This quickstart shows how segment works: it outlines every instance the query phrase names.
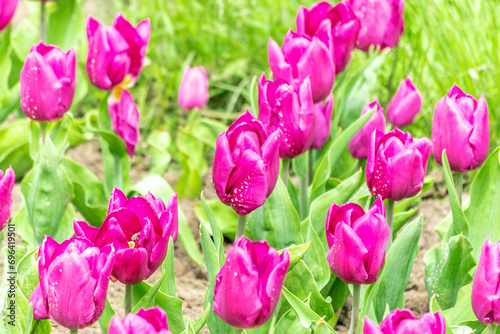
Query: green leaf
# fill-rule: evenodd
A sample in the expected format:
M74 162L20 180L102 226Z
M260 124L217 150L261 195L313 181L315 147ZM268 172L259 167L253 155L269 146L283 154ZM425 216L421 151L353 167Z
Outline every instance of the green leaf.
M63 154L69 145L68 138L69 132L72 126L74 119L71 113L67 111L63 116L61 120L54 122L54 126L52 128L50 132L50 136L53 143L56 148Z
M429 306L430 312L434 313L439 312L444 315L436 299L436 297L435 295L431 297L430 302L430 308ZM453 334L453 332L449 324L449 322L445 317L446 330L446 334Z
M397 233L406 223L410 221L410 220L415 214L418 209L419 208L414 208L407 211L401 212L394 215L393 219L393 239L395 239L397 235Z
M199 196L202 189L202 179L207 170L207 165L205 157L205 153L206 149L205 144L192 134L188 132L188 130L184 128L179 133L176 139L176 143L178 151L177 158L183 169L183 171L177 185L176 189L180 197L188 197L193 199Z
M304 262L312 273L314 279L318 286L319 290L321 290L327 285L330 280L331 276L331 270L328 263L322 241L320 239L311 225L309 225L307 236L307 240L312 243L310 250L306 254L304 258Z
M99 323L101 330L103 334L107 334L109 326L109 324L112 318L115 314L114 310L112 309L111 305L108 300L107 298L106 300L105 308L103 312L103 313L99 319Z
M26 172L30 170L33 165L33 161L30 157L29 150L29 145L27 132L29 128L27 118L15 121L0 128L0 170L6 170L11 164L16 173L16 178L20 180Z
M225 237L234 240L235 235L238 221L238 215L231 207L224 204L218 199L213 199L205 201L208 205L216 218L218 216L217 222L222 233ZM208 221L208 218L203 207L202 203L196 203L194 212L200 224L203 220ZM250 235L250 230L248 224L245 227L245 235L248 236Z
M193 325L194 332L196 333L200 332L207 322L210 310L210 305L207 307L206 307L204 311L198 320L195 321Z
M85 18L82 10L83 6L83 0L60 0L56 2L56 10L50 13L47 28L47 44L52 44L60 46L63 50L67 50L72 47L78 44L78 39L82 36L81 32L85 30Z
M301 334L311 334L311 329L304 327L301 322L295 310L291 308L283 315L279 321L276 326L275 333L280 334L292 333Z
M292 158L292 163L293 169L296 175L300 178L305 176L307 172L308 168L308 156L311 152L310 153L309 151L305 153L293 159Z
M175 297L177 296L176 291L175 277L174 264L174 243L172 237L169 238L168 248L165 260L163 262L161 267L162 272L166 272L166 277L160 287L160 291L164 293L169 296Z
M485 326L478 321L473 311L471 303L472 283L462 287L459 291L457 299L455 306L443 312L448 324L451 326L458 325L464 325L476 329L476 333L480 333L484 330Z
M0 35L0 97L3 97L8 91L8 82L10 71L11 73L12 64L10 55L12 50L11 43L11 33L12 25L9 25Z
M305 243L300 245L287 247L287 248L289 252L290 261L290 265L288 271L292 270L295 265L301 260L302 260L305 255L308 251L311 245L311 241L309 241ZM278 251L279 255L280 254L285 250L283 249Z
M222 267L225 261L225 255L223 245L223 236L216 218L210 207L208 205L204 196L203 191L200 196L202 205L204 209L209 222L212 234L214 240L213 242L218 253L219 265L219 269Z
M155 298L165 278L165 271L162 271L162 273L161 277L147 292L134 306L132 313L136 313L142 308L146 309L151 308L154 304Z
M169 152L169 148L171 143L171 139L169 134L167 131L163 131L155 130L149 135L147 139L147 143L151 150L151 160L152 158L151 166L149 172L162 176L166 171L171 161L172 157Z

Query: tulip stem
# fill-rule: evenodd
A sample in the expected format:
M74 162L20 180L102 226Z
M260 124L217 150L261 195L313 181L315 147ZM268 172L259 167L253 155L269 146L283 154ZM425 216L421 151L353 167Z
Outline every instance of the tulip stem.
M395 202L388 199L387 204L387 209L386 211L387 221L389 228L390 232L389 237L387 241L386 248L386 255L390 249L392 245L393 237L393 222L394 210Z
M119 156L114 155L114 186L119 189L123 191L123 170L122 165L123 167L121 160Z
M359 318L359 313L360 293L360 289L361 285L356 285L356 283L353 287L352 309L351 314L351 320L349 334L357 334L358 332Z
M282 170L282 181L287 189L288 183L289 170L291 161L290 159L283 159L282 162L283 165Z
M77 334L78 332L77 328L76 330L74 330L70 329L70 334Z
M234 333L234 334L238 334L242 333L242 329L235 328Z
M302 177L300 177L299 192L300 217L301 222L302 221L307 217L308 213L308 207L309 209L308 202L308 173L307 173Z
M41 39L45 44L46 40L46 26L45 15L46 17L45 10L45 6L46 2L45 1L41 1L40 14L40 37Z
M495 334L496 332L496 326L492 325L494 326L489 326L488 329L488 334Z
M127 315L131 313L132 309L133 299L132 301L133 291L133 285L125 285L125 294L124 301L125 315Z
M313 179L313 149L310 149L308 155L308 183L311 184Z
M463 184L464 174L462 173L456 173L456 181L455 179L456 186L456 190L460 206L462 207L462 200Z
M246 215L239 215L238 218L238 223L236 232L235 237L235 241L239 239L240 237L244 235L245 228L246 224Z
M45 143L46 131L47 123L44 122L40 122L40 128L39 133L40 143L43 145ZM40 144L40 150L42 146Z

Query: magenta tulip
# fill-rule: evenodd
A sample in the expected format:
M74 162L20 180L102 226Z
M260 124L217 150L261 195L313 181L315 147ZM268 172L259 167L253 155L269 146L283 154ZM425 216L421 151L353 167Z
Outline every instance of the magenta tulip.
M310 10L302 6L299 9L296 20L297 33L301 35L314 36L321 38L321 34L325 32L321 30L325 25L330 27L333 40L332 56L335 66L336 74L342 72L351 59L351 55L357 41L360 28L360 24L348 1L343 1L333 5L325 1L321 1L313 5ZM325 20L330 21L325 23Z
M33 304L33 312L35 320L46 319L52 319L64 327L74 330L83 328L91 325L98 320L104 311L109 280L115 257L114 247L110 245L99 249L86 239L79 237L74 237L59 244L49 236L46 236L39 248L38 257L39 282L28 301Z
M34 120L43 122L50 121L61 118L70 108L74 97L76 80L76 58L74 50L70 49L67 53L62 52L57 46L50 45L48 46L40 42L39 44L32 47L23 66L20 76L21 107L25 115Z
M304 35L300 35L290 30L286 35L281 49L274 40L269 39L268 53L269 61L274 80L283 80L293 85L297 91L308 76L309 78L314 103L318 103L327 98L333 87L335 76L335 66L331 54L332 53L333 41L330 30L330 21L325 21L319 29L318 36L311 37Z
M130 314L121 319L116 315L114 315L110 322L108 330L108 334L146 334L144 333L153 334L171 334L167 321L167 314L157 306L149 309L141 309L135 314Z
M412 124L416 116L420 112L422 105L422 96L409 77L402 81L387 108L387 120L393 125L397 127L404 127Z
M86 66L87 73L93 85L104 90L110 90L116 86L121 85L125 87L133 86L142 69L143 61L149 41L151 32L151 25L149 19L143 20L134 28L131 23L124 18L120 13L115 19L112 26L105 26L89 16L87 24L88 50L88 56Z
M404 0L349 0L352 7L361 24L361 28L358 39L357 48L367 52L371 46L378 47L382 49L387 47L392 48L398 44L400 37L404 30L405 26L403 13L405 2Z
M11 21L13 17L18 4L18 0L0 0L0 31L1 31L7 27Z
M477 168L483 164L487 157L489 148L490 136L487 102L482 94L478 101L470 95L464 93L458 86L454 85L447 95L442 98L438 103L434 112L432 128L433 152L434 157L437 163L441 165L442 153L445 149L451 171L463 173Z
M10 214L12 202L12 193L15 182L15 174L13 168L9 167L5 172L5 173L0 169L0 231L4 229L10 217Z
M446 334L446 327L445 320L442 314L438 312L434 314L428 313L423 314L418 320L409 310L398 310L398 309L389 313L379 326L366 316L363 329L363 334Z
M431 150L431 141L425 137L414 140L410 132L404 133L397 128L384 135L382 131L376 130L373 134L370 143L369 154L366 167L366 176L367 184L373 196L396 201L414 196L422 189L423 183L427 169L427 165Z
M112 123L112 127L116 134L123 139L126 145L128 154L132 157L134 155L135 147L138 141L139 135L138 121L139 117L139 112L132 96L127 90L116 90L115 92L111 93L108 99L108 109ZM117 98L116 94L121 95Z
M220 134L217 139L212 170L212 175L214 187L219 198L223 203L230 206L240 215L246 215L264 204L265 200L272 192L276 184L279 172L279 146L281 134L279 128L268 134L263 124L247 111L228 128L228 131Z
M334 97L331 93L324 107L321 102L314 105L315 123L314 138L312 143L311 148L315 149L320 150L328 140L330 136L332 119Z
M386 124L384 114L384 109L380 107L378 100L376 100L364 106L366 107L361 111L361 116L369 112L373 109L376 108L374 113L361 129L353 138L348 145L348 149L353 157L360 160L368 159L368 153L370 142L371 137L375 130L379 130L385 132Z
M204 108L209 98L208 83L208 78L205 69L201 66L192 68L187 66L182 79L179 90L177 100L182 109L189 110L196 108L200 109Z
M471 297L473 310L478 320L487 326L500 325L500 241L492 245L489 236L483 245L479 262L474 276L472 288L472 295Z
M296 91L292 85L282 80L272 81L266 80L264 73L259 80L259 120L266 125L269 131L275 131L280 128L282 134L279 149L279 158L288 159L299 156L308 150L312 145L315 135L314 131L315 127L315 110L312 98L309 81L307 78Z
M93 227L82 221L74 221L75 235L87 238L98 247L104 247L112 243L116 250L116 259L112 273L112 279L128 285L139 283L153 274L162 263L166 255L170 237L176 242L178 231L178 213L177 194L172 195L166 207L161 199L157 199L150 193L143 197L137 196L127 199L123 192L115 188L110 199L107 216L101 228Z
M327 254L327 259L331 269L342 281L351 284L370 284L375 282L385 259L385 248L390 232L386 219L385 207L382 200L378 198L370 209L365 213L361 206L352 202L339 206L333 203L328 212L326 224L326 233L329 250Z
M225 263L216 277L216 283L214 291L214 312L228 324L237 328L252 328L260 326L270 318L274 311L280 298L286 274L290 264L289 254L286 248L281 255L265 241L258 241L252 242L244 236L236 241L228 252Z

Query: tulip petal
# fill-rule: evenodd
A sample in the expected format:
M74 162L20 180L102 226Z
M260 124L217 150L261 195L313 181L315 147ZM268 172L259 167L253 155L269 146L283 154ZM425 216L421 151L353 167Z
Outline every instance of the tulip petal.
M365 315L365 319L363 329L363 334L384 334L377 325L377 324L366 316Z
M37 284L29 299L29 303L33 303L33 315L35 320L49 319L49 317L47 313L47 311L44 305L43 298L40 286L40 284Z
M137 217L142 217L146 218L150 220L154 228L154 230L157 235L163 235L163 230L158 217L153 209L149 204L145 198L139 196L135 196L131 198L125 205L125 207L135 213Z
M168 331L169 329L167 321L167 314L157 306L148 310L141 309L137 312L137 316L143 319L157 332L163 334L167 334L162 331Z
M115 257L116 253L112 245L108 245L100 248L100 253L96 260L88 263L93 263L92 272L97 280L94 292L95 307L95 311L92 320L94 323L98 320L104 311L106 300L107 291L108 289L110 276L115 262Z
M473 161L469 168L474 169L478 167L483 164L486 159L488 155L489 146L490 140L490 134L488 112L488 107L485 99L483 95L481 95L474 113L473 128L472 132L469 139L470 144L472 148L473 154Z
M9 167L6 171L4 176L2 170L0 170L0 231L4 229L5 225L10 217L11 212L12 198L12 192L14 187L15 181L15 174L13 168Z
M99 232L99 228L91 226L87 223L84 221L80 221L74 220L74 227L75 235L81 237L87 238L90 242L95 243Z
M271 133L262 146L262 159L266 169L268 181L268 189L267 196L270 196L275 187L277 180L279 176L279 148L281 137L281 132L279 129Z
M292 67L285 59L283 52L276 42L271 38L269 38L268 53L269 62L272 73L275 80L280 79L285 80L286 82L293 83Z
M115 186L111 194L107 213L108 215L113 211L118 209L124 206L128 200L124 193L120 190L117 188Z
M149 262L147 251L143 248L130 248L126 249L119 249L116 253L115 263L113 268L112 275L123 284L136 284L146 279L149 275L148 261Z
M217 138L216 147L214 155L214 161L212 169L212 178L215 189L219 197L223 203L228 204L230 203L230 199L227 196L229 195L229 191L228 187L229 179L233 171L236 166L232 159L232 155L231 150L228 139L225 133L221 133Z

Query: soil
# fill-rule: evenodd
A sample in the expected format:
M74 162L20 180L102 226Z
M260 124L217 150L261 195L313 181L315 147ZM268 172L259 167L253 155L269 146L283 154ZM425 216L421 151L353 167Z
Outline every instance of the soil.
M439 199L424 199L417 214L423 213L424 219L423 232L419 244L420 248L412 271L411 278L405 293L406 302L405 307L409 309L417 316L428 311L428 296L423 279L425 266L422 259L429 249L441 241L433 229L447 214L450 210L447 198ZM191 319L196 319L203 313L203 303L208 283L207 269L197 266L188 256L179 242L175 247L175 262L176 288L178 296L183 302L183 315ZM96 174L102 180L103 171L101 158L98 144L91 141L68 151L67 155L72 159L85 166ZM120 282L109 284L108 299L116 313L121 317L123 316L123 308L122 303L124 292L124 287ZM191 230L199 244L199 223L194 213L194 205L198 202L185 199L180 199L179 204L186 216ZM341 313L336 329L339 334L348 333L350 306L350 296ZM130 176L133 183L139 180L147 173L144 164L133 163ZM22 202L19 183L15 185L13 196L14 200L12 212L16 212ZM215 193L211 184L211 178L208 174L205 179L205 198L212 198L216 197ZM101 334L99 323L95 324L79 332L83 333L96 334ZM176 174L168 171L165 175L166 180L174 187L178 178ZM53 328L52 333L57 334L68 333L66 329L52 321ZM158 272L146 281L152 285L160 277ZM206 327L200 333L210 333ZM139 156L133 161L142 160ZM227 244L225 248L230 248Z

